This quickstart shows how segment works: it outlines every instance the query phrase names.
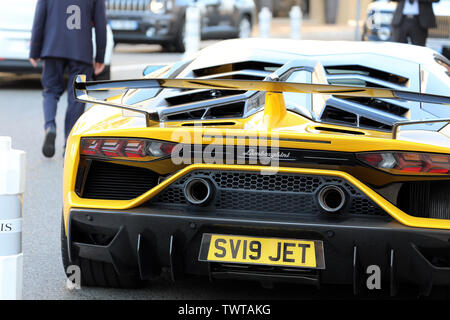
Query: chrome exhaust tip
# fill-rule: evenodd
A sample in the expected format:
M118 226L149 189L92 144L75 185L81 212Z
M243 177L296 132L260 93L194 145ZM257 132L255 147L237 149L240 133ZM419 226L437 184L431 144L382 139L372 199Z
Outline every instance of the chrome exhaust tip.
M328 213L335 213L342 209L346 202L346 195L342 187L337 186L333 185L328 185L330 186L326 186L320 190L317 196L318 203L321 209Z
M184 189L184 194L188 202L193 205L199 206L206 205L211 199L213 195L213 186L211 182L206 179L202 178L192 178L186 182Z

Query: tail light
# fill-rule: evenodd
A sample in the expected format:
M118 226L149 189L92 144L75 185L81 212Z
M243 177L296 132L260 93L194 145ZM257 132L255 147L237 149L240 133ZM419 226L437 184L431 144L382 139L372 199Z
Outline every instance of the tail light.
M174 143L144 139L112 138L81 138L81 149L80 153L83 155L96 157L124 159L129 158L133 158L137 160L148 160L170 156L176 144Z
M357 154L357 158L363 162L373 167L396 174L411 174L428 175L432 174L445 175L450 175L450 156L448 155L421 153L401 152L371 152L367 153L361 153Z

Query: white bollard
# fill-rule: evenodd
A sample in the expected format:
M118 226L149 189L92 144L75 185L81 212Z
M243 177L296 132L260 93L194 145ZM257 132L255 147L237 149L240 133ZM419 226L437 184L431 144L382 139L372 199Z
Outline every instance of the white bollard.
M195 54L200 48L201 27L200 20L200 9L195 3L186 9L186 19L184 40L185 42L185 58L189 57Z
M0 137L0 300L13 300L22 298L23 263L22 242L22 195L24 191L25 183L25 152L18 150L11 149L11 137Z
M260 12L259 15L259 34L261 38L269 38L270 36L272 14L268 7L263 7Z
M302 16L302 12L300 7L298 6L293 6L291 10L290 11L290 19L291 35L291 39L301 39L301 34Z

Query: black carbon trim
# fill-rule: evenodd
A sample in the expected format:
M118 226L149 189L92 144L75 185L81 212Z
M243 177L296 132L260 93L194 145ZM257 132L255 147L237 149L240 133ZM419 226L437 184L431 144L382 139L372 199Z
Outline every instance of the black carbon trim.
M280 173L273 175L264 175L259 172L237 171L216 171L196 170L182 177L173 183L165 190L155 198L150 200L146 205L158 205L181 206L187 208L192 207L185 198L184 189L186 182L195 177L209 180L214 186L214 198L207 207L202 208L206 211L216 210L223 211L224 214L237 213L241 216L246 216L245 212L254 212L269 213L276 216L283 215L300 215L315 216L323 214L317 202L317 194L326 185L337 185L343 189L347 200L345 205L336 216L369 216L388 217L390 216L358 189L354 187L342 178L326 176Z

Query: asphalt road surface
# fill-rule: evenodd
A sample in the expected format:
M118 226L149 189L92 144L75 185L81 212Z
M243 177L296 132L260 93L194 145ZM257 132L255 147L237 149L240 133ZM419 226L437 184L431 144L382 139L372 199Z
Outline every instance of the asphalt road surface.
M23 200L23 218L24 286L23 295L24 299L200 299L291 299L342 298L352 297L351 288L347 287L329 290L325 293L313 287L277 286L272 289L264 289L258 283L230 281L209 283L208 278L187 278L173 284L167 279L161 279L143 289L135 290L125 290L94 288L84 288L80 290L68 290L65 284L66 280L60 257L60 222L62 203L63 135L63 126L67 95L61 97L57 118L56 155L49 160L42 155L41 150L44 132L43 127L42 96L39 77L2 74L0 78L0 135L12 136L13 148L25 150L27 154L26 189ZM118 45L115 51L113 61L113 79L140 76L146 63L170 62L179 60L182 56L178 54L160 52L159 46L130 46Z

